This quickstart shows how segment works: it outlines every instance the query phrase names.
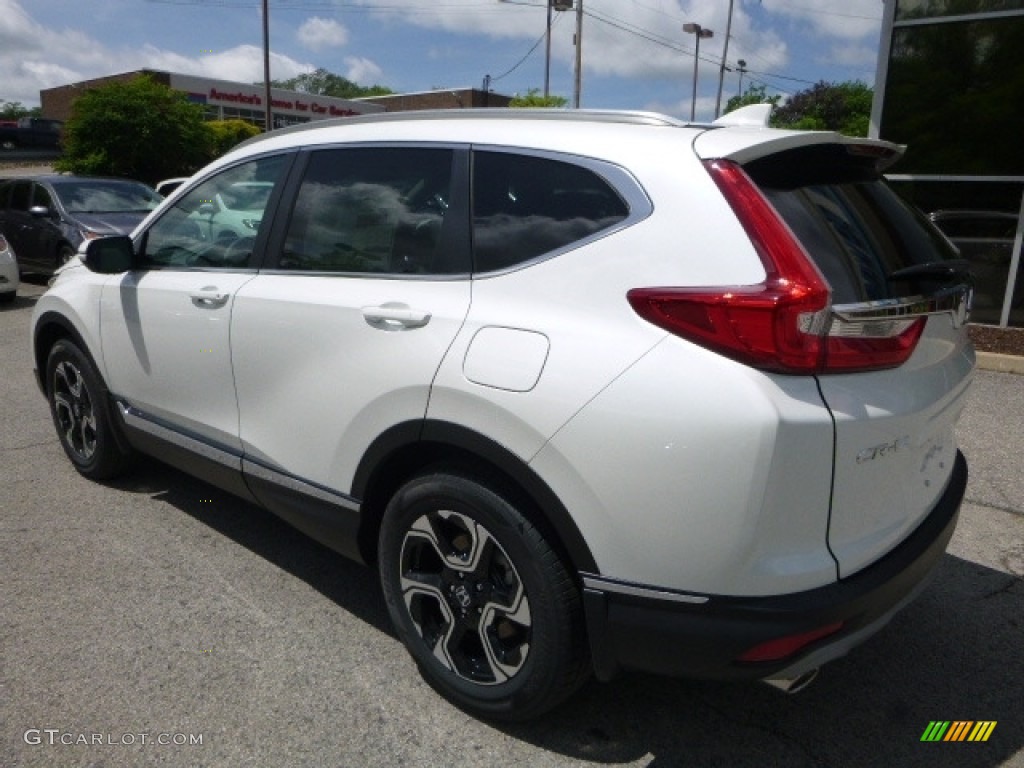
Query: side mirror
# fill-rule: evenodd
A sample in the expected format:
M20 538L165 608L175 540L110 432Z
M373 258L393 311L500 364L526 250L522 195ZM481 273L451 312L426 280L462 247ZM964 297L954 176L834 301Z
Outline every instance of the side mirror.
M200 216L212 218L217 212L216 207L211 203L206 202L200 205L198 212Z
M94 272L101 274L117 274L131 270L135 263L134 245L130 237L119 235L92 240L88 242L82 259L87 268Z
M46 218L51 216L51 210L48 206L32 206L29 210L29 214L35 218Z

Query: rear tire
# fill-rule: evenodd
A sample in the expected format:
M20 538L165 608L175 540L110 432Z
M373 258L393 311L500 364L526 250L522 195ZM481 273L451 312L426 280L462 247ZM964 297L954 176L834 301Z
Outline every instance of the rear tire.
M379 568L384 595L396 631L432 687L455 704L476 715L501 720L523 720L539 716L571 695L588 676L590 668L583 630L581 597L567 569L544 537L509 500L471 477L441 472L415 477L396 493L387 507L379 537Z
M60 340L52 348L48 356L45 374L46 391L54 424L63 449L80 474L94 480L106 480L121 474L130 464L133 456L131 451L121 446L116 435L107 391L89 358L72 341Z

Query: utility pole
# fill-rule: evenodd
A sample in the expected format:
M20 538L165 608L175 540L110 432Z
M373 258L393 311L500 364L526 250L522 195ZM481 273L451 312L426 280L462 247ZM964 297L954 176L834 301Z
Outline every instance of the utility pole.
M582 77L582 33L583 11L583 0L576 0L576 17L575 46L574 87L574 108L580 109Z
M270 71L269 15L269 0L262 0L263 26L264 83L265 85L265 128L268 132L274 129L273 122Z
M742 99L743 93L742 82L744 73L747 71L746 68L747 63L744 59L739 59L738 62L739 82L738 97Z
M720 68L715 110L715 120L719 117L720 113L724 76L726 69L727 54L733 16L734 0L729 0L727 23Z

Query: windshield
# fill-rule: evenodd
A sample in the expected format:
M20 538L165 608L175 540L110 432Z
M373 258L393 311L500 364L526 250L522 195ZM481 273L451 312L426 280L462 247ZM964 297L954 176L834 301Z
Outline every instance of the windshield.
M68 213L102 213L151 211L156 208L162 198L152 189L138 182L110 180L84 180L80 181L64 182L54 186L57 194Z

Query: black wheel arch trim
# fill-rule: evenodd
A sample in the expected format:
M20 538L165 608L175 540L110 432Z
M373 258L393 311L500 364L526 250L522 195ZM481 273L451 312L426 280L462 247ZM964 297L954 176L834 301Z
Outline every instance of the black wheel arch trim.
M354 475L350 494L353 498L365 501L380 477L381 469L387 467L389 460L405 450L433 445L441 449L451 449L471 455L511 481L527 496L553 530L576 572L599 573L595 560L583 536L569 512L557 496L527 463L496 441L471 429L445 421L427 419L400 423L383 432L366 450Z
M34 325L33 346L33 360L37 385L42 393L46 396L45 369L47 356L54 343L61 338L69 338L88 358L99 374L99 369L92 353L81 334L75 326L65 315L52 310L42 313ZM63 332L55 335L48 330L56 326Z

